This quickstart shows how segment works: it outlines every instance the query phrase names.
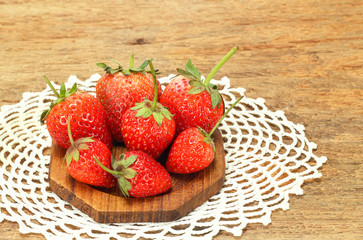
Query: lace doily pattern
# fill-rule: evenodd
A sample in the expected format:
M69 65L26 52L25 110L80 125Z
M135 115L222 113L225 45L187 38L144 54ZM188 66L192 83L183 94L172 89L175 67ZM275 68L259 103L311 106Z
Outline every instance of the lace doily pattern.
M51 89L47 88L41 92L23 94L23 98L18 104L3 106L0 113L0 223L4 219L18 223L20 233L40 233L48 239L131 239L135 240L140 238L173 240L180 239L212 239L221 229L239 237L248 223L261 223L266 225L271 222L271 214L274 209L289 209L289 194L303 195L302 185L305 180L317 178L321 176L318 170L327 159L324 157L318 157L313 153L317 146L306 138L303 126L287 120L283 111L272 112L266 107L262 98L254 99L246 97L233 109L220 126L224 142L226 165L226 179L222 191L186 216L176 221L164 223L100 224L61 199L49 189L48 176L51 140L45 125L41 125L39 121L40 113L48 107L50 101L54 99ZM225 77L218 81L212 80L219 88L227 108L240 96L244 94L244 88L231 88L229 79ZM94 94L97 81L101 75L95 74L85 82L72 75L65 86L69 87L76 82L80 88ZM169 82L170 76L158 79L164 86Z

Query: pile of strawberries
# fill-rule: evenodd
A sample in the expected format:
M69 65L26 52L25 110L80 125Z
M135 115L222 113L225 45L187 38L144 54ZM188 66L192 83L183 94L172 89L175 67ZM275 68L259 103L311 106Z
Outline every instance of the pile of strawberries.
M67 90L62 82L59 94L45 75L44 78L58 99L51 102L50 108L42 113L41 122L46 124L50 135L57 144L67 149L65 156L65 166L70 175L78 181L94 186L109 188L118 184L124 196L139 197L155 196L169 191L172 186L170 173L185 174L198 172L208 167L214 158L215 148L211 136L225 116L242 99L240 98L225 112L223 99L216 86L209 82L219 69L239 48L235 47L218 63L205 80L201 80L201 74L189 59L184 69L177 69L178 75L172 79L163 92L156 76L159 70L155 70L151 60L144 61L139 67L134 67L134 59L132 55L128 68L124 68L118 63L114 61L118 66L114 69L103 63L96 63L106 72L98 81L96 87L96 97L86 92L77 89L76 83L71 89ZM115 142L124 143L128 151L115 160L111 153L112 147ZM170 147L166 163L161 164L159 158Z

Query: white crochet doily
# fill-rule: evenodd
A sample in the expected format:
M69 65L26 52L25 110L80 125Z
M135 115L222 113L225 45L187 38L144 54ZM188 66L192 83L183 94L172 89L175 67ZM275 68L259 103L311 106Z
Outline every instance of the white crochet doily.
M288 121L282 111L272 112L266 107L262 98L254 99L246 97L234 108L220 126L224 141L226 165L226 178L222 191L180 220L164 223L99 224L50 191L48 184L48 174L51 140L45 125L40 125L39 118L42 111L46 109L54 98L49 87L41 92L25 92L21 101L17 104L1 107L0 118L0 196L0 223L4 219L18 223L20 233L40 233L47 239L137 239L141 238L174 240L179 239L211 239L221 230L240 236L248 223L261 223L267 226L271 221L272 210L289 208L289 194L303 195L302 185L305 180L321 177L318 170L326 160L326 157L317 157L313 152L317 146L306 138L303 126ZM218 81L211 81L218 86L228 108L239 96L244 94L244 88L231 88L229 79L225 77ZM75 81L80 88L94 94L96 83L100 76L96 74L84 82L71 75L66 84L69 88ZM158 79L165 86L169 81L170 76Z

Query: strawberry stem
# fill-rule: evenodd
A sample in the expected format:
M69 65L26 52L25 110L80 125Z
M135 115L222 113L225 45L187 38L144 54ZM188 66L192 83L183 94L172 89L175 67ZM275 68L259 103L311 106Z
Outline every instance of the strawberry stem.
M208 134L206 137L206 138L210 138L213 133L217 128L221 122L227 115L232 109L244 96L242 96L238 99L237 100L237 101L233 103L223 115L218 121L213 128Z
M134 55L132 54L130 58L129 69L133 68L134 62Z
M158 93L158 89L155 73L154 67L151 60L148 60L149 65L151 70L152 75L154 84L154 97L151 108L152 111L155 111L157 102Z
M71 131L70 121L71 117L69 115L67 123L67 129L70 142L73 147L75 145L74 142Z
M59 94L49 80L45 74L43 74L43 77L46 82L58 99L59 97L60 99L60 95Z
M101 163L96 157L97 156L93 156L98 165L104 170L109 173L113 175L123 175L123 173L121 172L115 171L108 168Z
M230 57L238 50L238 48L237 46L233 48L223 57L223 59L215 66L207 77L204 83L205 86L208 86L209 83L213 77L217 72Z

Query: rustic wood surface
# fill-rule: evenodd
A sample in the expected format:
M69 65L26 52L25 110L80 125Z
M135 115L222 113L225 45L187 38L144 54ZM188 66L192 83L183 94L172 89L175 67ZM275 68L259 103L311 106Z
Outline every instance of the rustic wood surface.
M51 157L49 171L49 179L50 189L60 197L85 213L97 222L104 223L157 222L164 222L173 221L185 216L217 193L222 189L225 178L225 163L223 143L223 139L221 134L218 129L212 135L216 149L215 159L205 170L192 174L170 174L172 179L172 189L168 192L159 196L144 198L124 198L118 186L110 189L98 188L92 187L77 181L70 176L64 167L64 156L67 150L53 142L51 150ZM113 145L112 154L117 160L122 153L127 151L126 147L122 144ZM162 163L165 163L167 156L167 151L157 160Z
M110 57L126 63L131 53L135 53L135 64L151 57L164 76L175 72L175 68L183 66L190 57L203 73L207 74L217 61L235 44L241 48L218 73L216 79L226 75L230 78L232 87L243 86L248 97L263 97L271 110L284 110L288 120L305 125L307 138L318 145L317 156L326 155L329 161L321 168L322 178L303 184L304 196L291 196L289 210L272 212L272 223L266 226L259 224L247 225L241 238L222 231L214 238L219 240L252 239L363 239L363 163L363 1L345 0L318 0L194 1L111 1L98 1L92 0L74 1L10 0L0 2L0 62L1 68L0 105L13 104L21 100L23 91L40 91L46 88L40 73L46 73L49 78L58 83L66 80L71 75L76 75L81 79L87 79L91 74L102 71L94 64ZM19 234L17 223L2 221L0 225L0 239L45 239L40 234Z

